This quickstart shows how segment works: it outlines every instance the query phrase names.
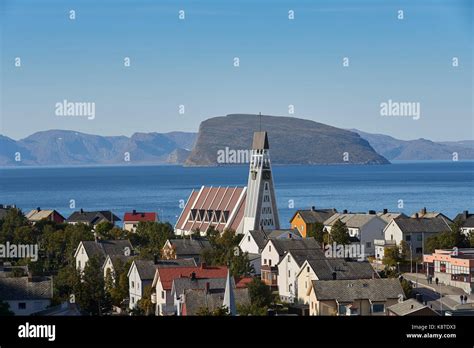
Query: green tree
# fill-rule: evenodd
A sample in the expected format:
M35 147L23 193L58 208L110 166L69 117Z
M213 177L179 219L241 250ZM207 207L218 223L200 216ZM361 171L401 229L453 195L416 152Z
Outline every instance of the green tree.
M230 271L233 276L245 276L249 275L253 272L253 268L249 262L248 253L243 253L239 247L242 236L237 234L232 230L225 230L222 234L214 230L210 230L207 235L211 246L211 248L203 251L200 258L207 264L213 266L217 266L230 265Z
M402 258L400 252L400 250L398 246L393 246L395 247L390 247L386 248L384 252L384 256L382 262L386 267L392 268L397 267L398 263L402 262Z
M249 304L245 304L241 305L237 305L237 313L241 316L266 316L267 314L267 307L258 307L257 305Z
M10 309L10 308L8 303L3 301L0 298L0 317L5 316L13 316L14 314Z
M154 305L151 301L152 288L151 285L149 285L145 287L142 298L137 302L137 305L142 313L147 316L152 315L153 313Z
M76 270L75 265L71 263L59 269L58 273L54 278L53 284L54 286L54 303L59 304L65 301L69 301L71 294L74 294L74 292L80 285L80 276L79 271Z
M28 222L26 218L23 214L21 210L16 208L12 208L7 210L5 217L1 220L0 243L5 243L8 241L12 242L14 238L14 234L16 229L24 226L28 226Z
M428 237L425 243L425 253L432 253L436 249L450 249L454 247L463 248L469 247L470 243L469 238L462 232L461 225L461 221L457 221L450 225L449 231L442 232L430 237Z
M121 260L116 260L116 267L115 274L114 278L108 269L105 282L107 291L109 292L112 302L112 304L118 307L122 306L123 302L129 295L129 280L127 275L132 261L130 260L123 265Z
M100 239L108 240L109 239L113 239L110 233L110 231L114 228L114 224L108 221L103 221L101 222L95 226L95 231L97 235Z
M273 296L270 288L266 285L261 280L257 278L253 278L251 282L248 285L248 289L251 305L260 308L265 308L270 306L273 300Z
M339 219L337 220L336 220L331 229L330 236L332 240L332 242L334 242L341 245L345 245L350 244L350 238L346 224L339 220Z
M139 222L136 232L130 236L132 244L139 250L141 258L146 259L153 259L154 255L161 255L161 250L167 240L174 237L173 227L169 223L155 222Z
M206 307L202 307L197 310L196 313L197 316L229 316L228 308L226 306L217 307L217 308L213 310L210 310Z
M324 224L320 223L321 222L317 222L313 224L310 224L307 233L307 237L314 237L317 242L321 245L322 245L326 242L327 238L327 236L326 238L327 233L324 229Z
M106 291L104 277L102 269L102 264L99 259L100 258L94 256L90 258L85 267L80 282L76 286L75 293L77 302L81 308L92 315L101 315L109 312L112 304L109 293Z

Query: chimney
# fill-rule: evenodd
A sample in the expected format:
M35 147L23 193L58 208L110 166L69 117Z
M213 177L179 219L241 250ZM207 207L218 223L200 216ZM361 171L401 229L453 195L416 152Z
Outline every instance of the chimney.
M383 209L383 214L387 214L388 213L388 209L386 208Z
M369 210L368 213L370 215L375 215L376 214L375 210Z
M413 303L411 306L411 309L415 308L414 307Z
M84 213L84 212L82 208L80 210L81 215L82 214Z
M196 279L196 273L194 272L192 272L190 276L191 278L191 280L195 281Z
M467 220L469 214L468 210L464 210L466 211L463 211L463 215L465 220Z
M207 268L206 267L206 263L202 262L201 263L200 268L203 269Z
M210 290L210 283L208 282L206 282L205 287L206 294L208 294Z
M316 209L315 206L312 206L311 209L313 211L317 210Z
M38 206L36 210L38 211L36 212L38 212L42 211L41 210L40 206L39 208Z
M418 219L419 218L419 214L417 213L415 213L415 218Z
M334 271L332 274L332 278L333 280L337 280L337 273Z
M136 215L136 211L137 210L133 209L133 215Z
M427 211L425 206L421 211L422 214L425 215Z
M348 212L347 208L346 210L345 208L343 211L343 214L347 214Z

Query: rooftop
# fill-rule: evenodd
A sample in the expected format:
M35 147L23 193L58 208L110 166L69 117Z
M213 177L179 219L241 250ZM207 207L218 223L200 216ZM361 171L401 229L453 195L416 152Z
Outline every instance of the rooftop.
M371 301L385 301L388 299L397 299L401 293L402 296L404 293L399 280L396 278L379 278L375 279L338 280L330 280L320 281L316 280L312 281L314 291L318 300L333 300L339 302L352 302L355 300L367 299Z

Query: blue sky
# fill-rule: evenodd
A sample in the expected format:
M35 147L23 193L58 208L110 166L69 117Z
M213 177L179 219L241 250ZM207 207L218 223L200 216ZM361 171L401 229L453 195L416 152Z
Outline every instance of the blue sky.
M301 117L343 128L358 128L368 132L388 134L403 139L427 138L434 140L474 139L472 88L473 6L470 0L334 0L300 1L296 0L238 1L198 0L187 1L102 0L1 0L0 19L2 33L1 68L2 95L0 133L18 139L40 130L67 129L102 135L130 135L136 132L196 131L201 121L210 117L232 113L259 113L288 116L288 105L295 105L295 117ZM96 119L56 116L54 105L64 99L81 102L87 101L96 103ZM419 120L403 117L381 117L380 103L388 100L420 102L421 116ZM131 57L131 67L123 67L123 57ZM350 67L342 67L342 57L350 57ZM21 57L22 68L14 67L15 57ZM233 67L233 57L240 57L240 68ZM459 67L452 68L452 57L459 57ZM72 22L68 16L71 9L76 11L76 19ZM397 10L404 10L404 20L397 20ZM177 12L183 9L187 19L179 20ZM289 9L295 10L295 20L288 20ZM185 105L185 114L179 114L177 107Z

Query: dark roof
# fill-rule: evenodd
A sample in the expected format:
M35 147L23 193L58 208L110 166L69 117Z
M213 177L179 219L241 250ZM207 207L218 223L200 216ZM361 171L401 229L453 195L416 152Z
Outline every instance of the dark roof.
M464 211L464 212L459 214L455 217L454 221L459 222L457 221L461 222L462 227L473 228L474 228L474 214L470 214L468 211Z
M292 221L297 214L299 214L304 221L304 222L308 224L315 223L320 222L318 223L323 223L329 218L336 213L337 213L337 209L331 208L333 209L317 209L301 210L297 210L293 216L290 220L290 222Z
M197 265L194 258L186 258L182 259L162 260L157 260L156 265L160 267L160 268L167 267L180 267L178 266L187 267L192 267L197 266Z
M426 309L432 311L433 315L438 315L437 313L430 308L414 299L406 299L408 300L393 305L387 308L390 312L392 312L398 316L403 316L407 315Z
M111 256L109 255L110 258L113 266L116 271L119 266L124 266L127 262L128 260L132 258L132 256L120 255L113 255Z
M113 223L117 221L121 221L120 218L115 215L110 211L92 211L88 212L84 211L76 211L70 215L66 220L66 222L71 222L91 224L94 225L98 223L103 221L107 221Z
M328 280L320 281L316 280L312 281L312 285L318 300L334 300L340 302L353 302L354 300L365 299L373 301L384 301L388 299L396 299L399 295L404 293L399 280L396 278L379 278L377 279L336 280Z
M155 276L156 266L153 261L145 260L135 260L134 262L136 266L139 276L142 281L147 280L153 280L154 276Z
M323 258L319 259L314 259L308 260L309 265L313 270L319 280L333 280L333 273L336 272L336 279L340 280L359 279L370 279L374 276L375 272L373 268L369 262L361 261L347 261L341 258Z
M129 240L100 240L98 241L81 241L84 247L89 258L96 256L103 262L107 255L114 256L125 255L125 248L129 248L130 254L131 256L132 246Z
M269 144L267 134L267 132L262 131L260 132L254 132L252 148L254 150L258 150L269 149Z
M275 248L281 257L285 252L299 250L317 249L321 250L321 246L319 244L314 238L310 237L311 238L299 239L295 239L291 238L287 239L273 239L271 240Z
M177 258L180 255L200 255L203 250L211 247L210 242L206 239L170 239L169 241L174 248Z
M305 249L299 250L301 249L291 250L289 251L295 263L296 262L298 266L301 266L306 260L315 259L324 259L325 257L324 252L322 249L318 248L316 249Z
M177 293L179 297L179 295L184 294L185 290L194 289L206 289L206 284L209 284L209 290L212 292L220 292L225 290L226 282L226 278L198 278L193 280L187 277L177 278L173 280L172 289L172 294ZM233 282L233 286L235 289L235 282ZM230 280L233 281L233 279Z
M51 299L53 295L52 293L53 283L51 278L47 277L42 277L38 279L33 278L33 281L27 277L0 277L0 299L8 301L19 300L36 300Z
M427 232L436 233L440 232L449 231L450 227L444 219L440 217L430 218L408 218L401 217L393 219L393 220L404 233Z
M300 238L302 237L299 231L295 228L296 229L287 229L265 230L250 230L249 232L256 243L259 249L263 249L265 245L269 239L287 238L286 234L290 232L294 234ZM286 235L284 238L283 235Z
M224 297L224 289L218 292L207 292L201 289L190 289L185 291L185 297L184 306L186 311L186 315L195 315L202 308L207 308L211 311L217 309L223 305ZM237 288L233 290L234 292L234 296L236 305L240 305L249 304L250 300L247 288Z

